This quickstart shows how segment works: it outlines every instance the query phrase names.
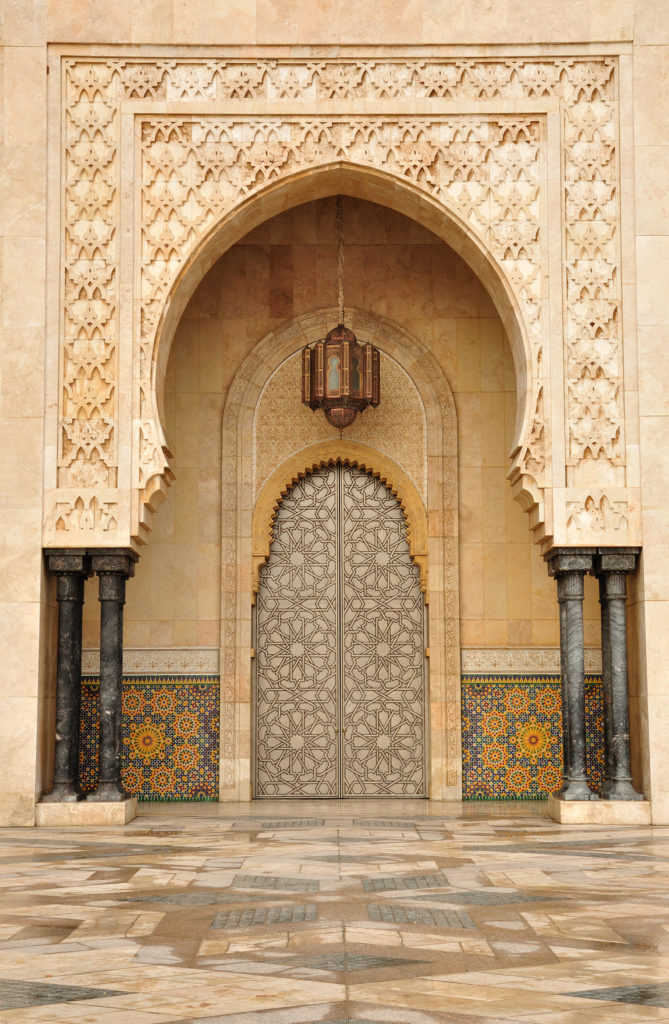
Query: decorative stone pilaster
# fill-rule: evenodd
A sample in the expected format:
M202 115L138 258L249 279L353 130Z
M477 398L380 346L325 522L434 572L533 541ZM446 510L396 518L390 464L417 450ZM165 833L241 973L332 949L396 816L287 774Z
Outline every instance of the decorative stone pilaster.
M57 578L58 626L57 649L56 732L54 767L54 784L50 793L41 798L46 802L75 802L84 798L79 783L79 745L81 694L82 615L84 592L84 581L90 574L90 560L82 548L64 551L52 551L47 554L47 567Z
M626 576L636 569L638 549L634 548L599 549L594 561L593 572L598 576L601 611L602 659L604 702L605 779L601 795L608 800L643 800L643 796L634 789L631 774L629 736L626 613Z
M97 802L119 802L129 798L129 793L122 787L120 766L121 744L122 673L123 651L123 606L125 602L125 580L134 575L135 553L128 549L110 549L91 552L91 568L99 576L99 600L101 604L100 645L100 703L99 780L97 788L87 796L87 800Z
M584 576L593 568L594 549L578 548L555 549L546 556L550 574L556 578L560 611L560 648L562 687L564 762L564 782L555 796L561 800L572 801L598 800L598 796L588 786L586 767L584 640L583 620Z

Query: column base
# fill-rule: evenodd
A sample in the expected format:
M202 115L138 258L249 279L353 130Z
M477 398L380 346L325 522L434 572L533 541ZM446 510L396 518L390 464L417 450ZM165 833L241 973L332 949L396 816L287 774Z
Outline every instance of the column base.
M123 801L107 802L91 802L87 800L74 803L39 803L36 807L35 823L37 826L58 828L76 826L109 826L126 824L135 818L137 813L137 800L135 796Z
M548 799L548 811L551 818L560 824L577 825L651 825L651 809L650 802L645 800L621 801L595 800L597 801L579 800L565 801L552 794Z
M586 779L575 778L566 780L558 792L554 794L555 798L561 801L572 802L582 802L595 801L599 800L598 794L593 791L588 784Z
M103 782L99 783L95 790L89 793L86 798L87 802L96 803L110 803L127 801L130 797L129 791L128 793L119 782L114 781L112 782Z
M81 801L85 798L85 795L78 786L72 783L60 783L55 784L51 792L42 796L42 803L71 803Z
M601 798L606 800L615 801L634 801L639 802L644 800L643 795L635 790L630 780L613 780L609 782L605 782L601 792Z

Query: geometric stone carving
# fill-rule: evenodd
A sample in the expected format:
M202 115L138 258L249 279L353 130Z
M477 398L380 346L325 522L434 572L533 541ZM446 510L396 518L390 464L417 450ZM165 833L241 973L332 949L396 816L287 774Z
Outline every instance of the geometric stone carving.
M180 272L218 222L264 188L296 172L333 163L379 169L448 211L498 270L511 295L527 345L527 411L518 440L512 478L525 506L537 509L553 476L549 452L556 453L573 476L566 484L586 487L594 464L598 487L623 486L625 439L621 386L620 172L617 145L617 57L404 57L390 61L371 57L185 58L178 54L155 59L117 55L64 57L62 137L65 167L64 221L61 236L62 290L57 488L66 490L69 505L92 514L90 500L101 490L124 489L118 515L95 527L100 538L122 529L138 540L153 488L168 483L167 455L156 410L155 350L163 310ZM551 198L559 200L564 255L562 261L565 447L553 442L548 321L549 253L547 213ZM133 344L133 429L131 441L134 480L127 459L119 481L119 389L120 345ZM121 274L131 289L138 280L137 322L121 321ZM547 169L548 135L553 130L562 162L562 186ZM58 542L74 543L82 527L78 515L62 515ZM121 115L131 102L137 126L121 135ZM141 180L134 192L122 173L132 174L141 159ZM121 218L133 237L121 247ZM55 535L55 498L52 494L50 537ZM120 258L140 264L140 279ZM131 516L127 506L131 487L135 506ZM189 103L187 116L173 105ZM443 100L457 112L444 114Z
M544 210L539 193L544 173L544 134L541 118L510 116L373 117L352 119L347 116L311 118L280 116L222 118L217 116L167 118L163 115L142 121L142 294L139 362L147 374L139 382L141 394L148 396L156 335L163 307L181 265L214 223L252 193L283 177L339 161L383 170L435 197L446 207L460 214L505 272L516 291L534 354L533 379L542 364L547 325L543 310L540 265ZM141 401L147 415L140 420L139 488L144 490L166 465L147 399ZM534 398L534 444L518 456L519 471L526 473L531 460L533 479L540 488L545 484L545 447L549 442L541 382Z

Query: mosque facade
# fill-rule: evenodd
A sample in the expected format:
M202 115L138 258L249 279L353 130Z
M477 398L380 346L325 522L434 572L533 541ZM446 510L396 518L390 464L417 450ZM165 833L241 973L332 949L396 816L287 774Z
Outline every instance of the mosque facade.
M32 2L4 7L4 162L0 389L3 643L0 823L7 825L100 823L129 820L137 800L241 800L281 798L547 799L557 821L668 823L669 809L665 720L669 712L669 663L666 658L669 437L666 274L668 245L669 13L649 0L531 5L511 3L336 5L130 0L120 5ZM340 324L378 351L379 400L342 429L302 401L304 353ZM339 389L339 365L331 364L327 385Z

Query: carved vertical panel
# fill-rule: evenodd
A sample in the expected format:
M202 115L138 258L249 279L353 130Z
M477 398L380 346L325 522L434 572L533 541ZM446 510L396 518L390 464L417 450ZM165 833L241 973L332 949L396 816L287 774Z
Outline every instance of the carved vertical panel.
M64 262L65 318L62 363L62 410L59 484L65 487L115 487L116 449L115 431L118 322L118 244L117 217L119 178L118 157L118 114L113 66L79 63L69 66L66 87L69 100L65 136L65 160L66 218Z
M565 363L566 379L567 465L574 467L597 460L613 468L624 464L621 348L620 344L619 185L617 143L615 62L611 61L584 61L574 67L564 89L564 199L565 205L567 314ZM609 483L624 483L614 472L609 474ZM592 465L583 469L592 474Z
M334 470L323 469L297 482L281 503L275 524L275 537L269 562L260 570L261 582L256 608L257 652L256 720L256 796L330 797L339 795L337 660L337 512Z

